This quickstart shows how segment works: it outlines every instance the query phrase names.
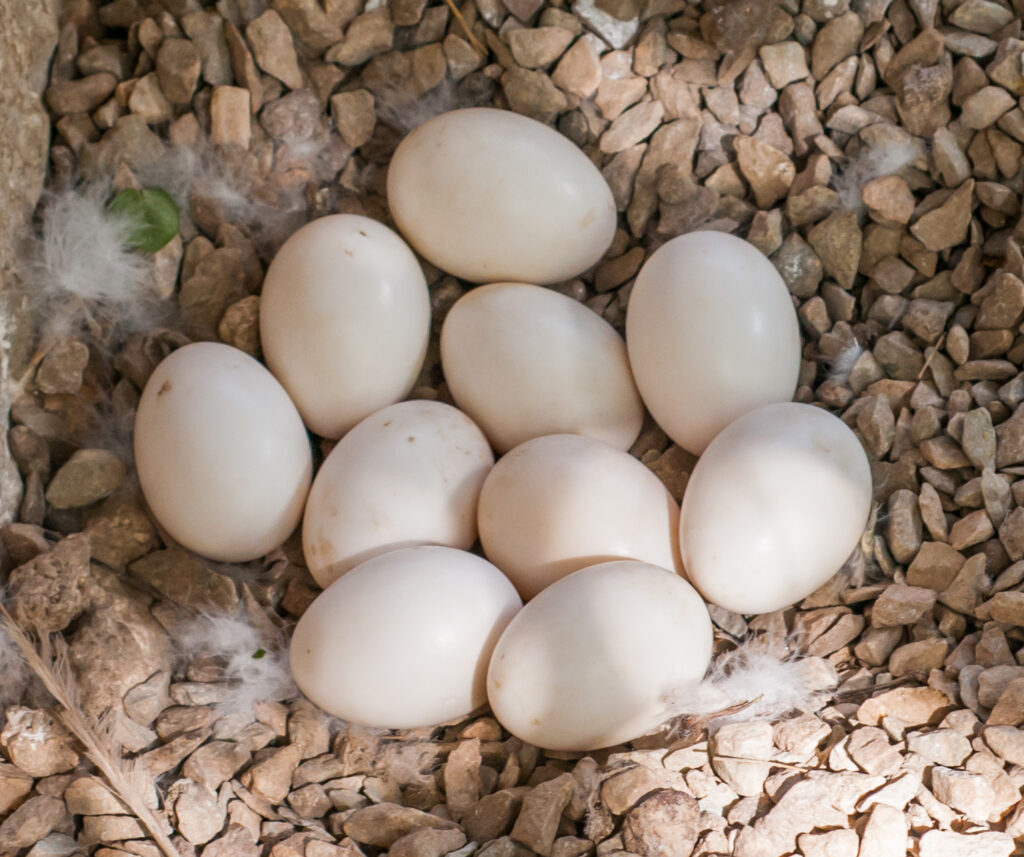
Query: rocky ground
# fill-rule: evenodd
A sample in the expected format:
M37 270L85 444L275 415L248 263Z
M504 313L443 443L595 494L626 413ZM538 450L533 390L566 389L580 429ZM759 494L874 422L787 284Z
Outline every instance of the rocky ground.
M118 309L85 313L86 327L55 329L48 324L64 305L48 304L32 373L15 388L9 441L25 487L14 521L1 528L9 607L20 627L67 640L43 667L100 743L91 749L11 646L1 647L0 855L158 857L160 847L101 775L96 756L113 759L182 857L316 857L473 855L481 857L683 857L697 855L844 857L1001 857L1024 846L1024 335L1024 230L1021 226L1024 74L1020 0L783 0L576 0L468 0L454 7L424 0L224 0L204 8L195 0L70 0L44 99L53 117L50 188L112 175L116 187L161 183L184 203L183 233L151 261L161 304L142 326L111 328ZM340 724L298 699L281 670L281 637L317 594L294 539L263 562L225 569L177 549L147 515L132 474L129 428L141 388L160 357L189 339L221 339L257 355L261 273L279 242L306 219L341 210L388 219L382 188L389 155L404 132L435 111L480 103L507 107L553 125L587 151L612 186L623 219L609 255L592 271L560 287L621 328L633 275L660 241L698 227L737 231L772 258L794 297L806 342L797 398L834 409L858 432L872 460L877 511L857 553L833 581L795 608L751 619L713 610L720 653L751 637L787 646L823 679L814 705L771 723L737 716L724 725L690 719L666 734L582 757L523 746L486 714L436 730L380 735ZM649 425L633 449L680 497L694 460ZM466 286L427 265L436 325ZM414 396L446 399L435 340Z

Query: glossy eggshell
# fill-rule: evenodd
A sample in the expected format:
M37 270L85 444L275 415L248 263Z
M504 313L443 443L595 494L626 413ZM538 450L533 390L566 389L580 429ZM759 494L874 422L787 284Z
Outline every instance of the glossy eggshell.
M840 569L860 539L872 502L872 482L869 462L856 436L840 419L817 407L796 402L765 406L743 416L717 436L700 459L689 480L683 500L680 521L681 552L688 577L708 601L740 614L767 613L794 604L815 591Z
M135 424L134 445L139 482L148 505L161 526L183 546L213 560L244 563L267 553L285 541L298 524L313 474L310 443L299 415L284 389L258 361L241 351L224 344L203 342L188 345L172 353L155 368L142 393Z
M572 142L544 124L511 111L486 108L470 108L446 112L420 125L402 141L392 157L387 176L387 201L398 228L423 257L446 272L473 282L517 281L549 285L575 276L597 263L611 243L616 227L616 209L612 194L600 171Z
M698 593L679 576L643 562L619 561L589 567L556 582L527 604L509 625L494 650L488 675L488 698L497 719L521 740L552 750L585 751L618 744L651 732L669 717L671 700L690 689L703 678L711 658L712 630L707 610Z
M430 543L468 550L477 539L476 513L480 489L495 460L482 431L465 415L449 405L431 401L408 401L385 408L362 421L339 441L320 468L310 492L303 524L303 546L308 568L319 585L325 587L352 568L375 555L415 544Z
M742 414L763 405L791 400L796 387L800 365L801 347L798 322L789 292L772 263L752 245L734 235L710 231L689 233L668 241L649 258L638 275L628 304L626 334L630 361L640 394L655 420L677 444L699 455L719 432Z
M336 439L366 416L405 397L413 387L426 353L430 323L430 302L425 278L415 255L396 233L370 218L347 214L323 217L302 227L283 244L266 273L260 305L260 336L266 363L290 394L308 427L317 435Z
M394 551L367 561L335 582L313 601L296 626L289 653L295 682L309 699L329 713L350 722L381 728L412 728L439 724L466 715L486 701L486 671L494 644L522 604L511 584L494 566L476 555L443 547L424 546Z
M553 435L528 441L502 457L488 476L481 493L478 516L481 542L486 555L511 579L526 600L557 580L582 568L608 560L635 559L676 571L681 568L677 542L679 507L661 481L636 458L593 439L573 435Z
M479 423L497 450L503 452L534 437L564 432L581 434L600 439L620 449L628 449L638 435L643 421L643 406L631 374L624 341L611 325L583 304L547 288L517 283L498 283L474 289L457 301L446 316L441 335L441 357L446 380L455 402Z

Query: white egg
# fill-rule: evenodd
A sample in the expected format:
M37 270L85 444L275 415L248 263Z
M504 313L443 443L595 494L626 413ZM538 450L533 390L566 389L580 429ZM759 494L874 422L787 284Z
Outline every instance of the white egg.
M801 348L798 321L787 287L770 261L756 247L733 235L711 231L691 233L674 238L658 249L641 268L630 297L625 328L629 356L639 392L655 420L676 443L693 453L700 454L721 430L741 415L761 405L791 400L796 387L800 365Z
M575 276L597 263L611 244L616 228L616 207L610 190L599 170L571 141L542 123L510 111L472 107L444 113L420 125L401 142L391 159L387 179L387 201L398 228L423 257L452 275L475 282L518 281L542 284L556 283Z
M158 365L145 386L137 412L134 436L136 465L143 494L156 519L174 539L192 551L218 561L244 562L264 555L284 542L299 523L312 475L311 447L300 417L284 389L263 365L242 351L224 344L204 342L181 347Z
M708 601L738 613L751 614L770 612L793 604L815 591L840 569L860 539L872 502L872 482L869 462L856 436L840 419L817 407L796 403L768 405L746 414L719 434L703 454L692 474L683 499L680 522L680 545L687 576Z
M639 433L643 419L643 405L632 378L624 341L611 325L584 305L564 295L542 287L517 283L498 283L474 289L457 301L448 313L441 332L441 356L446 381L456 403L479 423L497 450L503 452L536 436L565 432L587 435L627 450Z
M261 342L267 365L288 391L310 430L321 436L336 439L367 415L404 398L414 385L425 356L430 326L430 302L425 278L415 255L396 233L370 218L348 214L323 217L302 227L283 244L270 266L264 281L260 307Z
M645 562L621 561L591 566L556 582L527 604L511 622L495 648L488 673L488 698L496 717L509 731L526 742L552 750L587 751L622 743L653 731L671 715L671 702L692 688L703 678L711 658L712 628L706 607L697 592L682 578Z
M291 668L298 687L314 704L347 721L379 728L412 728L438 724L464 716L486 701L486 669L496 641L522 604L511 584L492 564L475 555L445 547L423 546L394 551L367 561L332 584L310 605L296 626L290 649Z
M325 587L351 569L375 555L425 542L468 550L477 539L476 512L481 487L495 460L482 431L465 415L447 404L429 401L408 401L385 408L362 421L339 441L320 468L310 492L303 524L303 546L308 568L319 585Z
M517 447L498 461L486 480L481 493L478 516L481 542L487 556L511 579L526 600L557 580L582 568L608 560L633 558L677 572L681 567L677 543L679 507L663 484L647 467L627 453L590 438L571 435L554 435L534 439Z

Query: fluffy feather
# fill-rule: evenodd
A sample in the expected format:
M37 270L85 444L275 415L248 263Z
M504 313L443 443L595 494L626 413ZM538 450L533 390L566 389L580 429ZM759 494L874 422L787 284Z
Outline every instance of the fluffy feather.
M842 383L848 379L851 371L865 349L859 342L855 341L841 350L830 363L828 376L830 380Z
M713 726L732 720L775 720L792 711L816 711L824 704L836 682L834 671L822 659L794 657L759 637L750 637L734 650L717 657L703 681L696 687L680 693L671 703L673 715L705 715L749 703L740 710L716 719Z
M78 687L70 666L67 647L62 637L43 636L35 644L0 604L0 627L19 652L27 665L59 704L61 721L83 746L86 754L120 798L144 826L165 857L181 857L170 838L166 822L151 809L148 795L152 794L152 779L143 769L124 759L116 738L120 727L119 718L124 716L119 712L110 712L98 723L91 721L82 710L78 700Z
M248 619L243 611L235 613L204 613L181 625L175 632L177 649L184 662L198 655L216 657L223 663L225 677L233 685L233 691L228 701L219 706L221 713L251 712L253 704L262 701L278 701L296 696L298 692L289 671L287 646L283 634L271 642Z
M863 185L871 180L884 176L898 174L911 164L921 154L919 142L907 134L906 139L898 143L864 148L861 152L851 158L833 180L834 189L839 193L840 204L843 208L857 210L862 206L860 192Z

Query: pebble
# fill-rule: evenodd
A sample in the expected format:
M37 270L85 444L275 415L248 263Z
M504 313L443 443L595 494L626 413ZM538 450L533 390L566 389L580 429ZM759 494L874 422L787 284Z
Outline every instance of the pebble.
M1000 832L985 832L973 834L963 834L947 830L929 830L922 835L919 844L920 857L1008 857L1014 850L1014 843L1012 837Z
M796 175L796 170L791 160L776 148L753 137L737 136L734 141L739 169L752 188L758 206L763 209L770 209L776 202L785 197Z
M416 809L386 802L355 810L343 823L344 833L358 843L383 848L389 848L403 837L417 830L426 828L435 829L455 829L456 825L452 822Z
M74 509L90 505L114 493L126 477L126 467L115 454L106 449L81 449L72 454L71 458L56 472L47 489L45 500L56 509Z
M518 816L510 834L512 839L544 857L549 857L553 843L558 831L559 821L563 811L573 796L574 780L570 774L564 774L537 786L525 796Z
M582 98L588 98L594 95L603 77L599 56L590 40L582 38L575 41L572 45L562 56L554 70L551 77L554 84L569 93Z
M793 40L770 45L765 45L760 48L759 55L769 82L777 90L781 90L789 84L807 77L810 73L807 63L805 50L803 46Z
M971 215L973 198L974 180L970 179L961 184L942 205L919 218L911 227L911 232L927 249L935 251L943 250L963 242L966 237Z
M570 30L555 26L543 26L531 28L513 29L508 34L509 46L513 57L520 66L530 69L544 68L555 62L572 42L574 35Z
M904 857L907 850L907 841L908 825L902 811L894 807L879 804L873 808L860 838L858 857Z
M324 56L327 61L345 66L357 66L376 56L391 50L394 38L394 27L390 11L384 6L369 10L356 18L349 26L342 41L330 48Z
M216 86L213 91L210 106L211 123L210 138L215 145L234 146L246 149L250 146L251 130L250 110L251 98L249 90L232 86Z
M983 87L966 98L962 104L960 120L968 127L977 130L981 130L994 125L1001 116L1015 106L1016 102L1013 96L1000 86L990 86Z
M623 824L623 843L628 851L641 857L658 857L670 853L677 854L682 857L691 853L699 834L698 822L699 812L696 800L684 792L664 789L656 791L648 795L629 812Z
M170 38L162 41L156 57L156 71L161 89L168 101L174 104L189 104L196 89L201 71L201 55L190 39Z

